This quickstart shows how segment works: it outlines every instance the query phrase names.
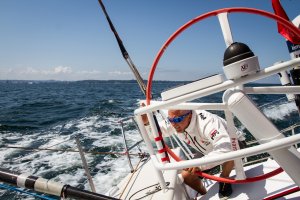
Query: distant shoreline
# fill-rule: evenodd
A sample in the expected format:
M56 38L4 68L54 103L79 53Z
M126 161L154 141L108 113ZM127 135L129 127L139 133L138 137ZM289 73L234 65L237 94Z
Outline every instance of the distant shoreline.
M59 80L0 80L0 84L25 84L23 83L30 84L51 83L98 83L120 83L120 82L124 83L137 84L136 80L79 80L75 81ZM155 80L152 82L157 83L173 83L184 84L192 82L193 81L177 81L159 80ZM281 84L275 83L249 83L245 85L258 85L262 86L267 85L272 85L277 86ZM147 84L146 80L145 83L146 84Z

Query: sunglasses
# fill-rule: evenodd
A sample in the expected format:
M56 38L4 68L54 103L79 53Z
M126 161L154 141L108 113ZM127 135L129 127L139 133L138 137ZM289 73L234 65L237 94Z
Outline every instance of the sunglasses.
M192 111L190 111L187 113L177 117L171 118L168 117L168 120L172 123L179 123L183 121L188 115L192 113Z

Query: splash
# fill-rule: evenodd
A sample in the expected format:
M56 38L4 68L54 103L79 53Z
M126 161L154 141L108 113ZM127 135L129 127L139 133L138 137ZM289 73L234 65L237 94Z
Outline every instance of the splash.
M274 105L269 105L269 106L262 109L263 113L269 118L277 121L282 120L283 120L292 113L295 112L297 112L297 108L294 102L285 102L285 103Z

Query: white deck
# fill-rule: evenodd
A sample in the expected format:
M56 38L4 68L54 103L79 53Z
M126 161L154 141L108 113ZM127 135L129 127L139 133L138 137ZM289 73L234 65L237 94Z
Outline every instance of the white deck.
M164 175L166 182L170 182L169 189L165 191L160 190L151 194L148 194L156 190L154 185L158 183L155 171L150 160L147 162L143 163L136 173L132 177L127 187L126 186L131 175L130 174L118 184L119 191L115 193L114 197L119 198L121 193L123 192L122 199L145 199L158 200L179 199L177 200L189 199L182 184L179 182L177 177L178 171L176 170L164 171ZM280 192L296 187L296 185L285 172L283 172L266 180L245 184L233 184L233 193L229 199L239 200L246 199L262 199ZM273 160L270 159L266 162L245 167L245 170L247 177L253 177L267 173L276 169L280 166ZM203 179L204 183L208 190L208 193L204 196L196 198L202 200L214 200L220 199L218 195L219 184L214 181ZM300 199L300 193L299 192L280 198L281 199ZM125 191L122 190L126 187Z
M246 199L251 199L255 200L258 199L262 199L280 192L296 187L296 185L289 177L285 172L283 172L266 180L245 184L232 184L233 193L229 199L237 200ZM263 163L253 165L245 168L247 178L248 177L253 177L267 173L276 169L280 166L273 160L269 160ZM219 190L218 184L213 181L207 181L211 184L208 185L206 181L205 183L208 188L208 193L204 196L198 199L204 200L209 199L215 200L213 199L219 199L218 194L218 188ZM279 199L295 199L296 195L300 199L300 195L299 192Z
M173 170L165 171L164 174L165 180L170 183L167 191L163 192L161 190L152 194L148 194L156 190L156 187L158 183L157 178L155 173L156 173L152 165L151 160L149 160L140 167L134 174L130 174L122 180L118 186L120 189L113 197L124 199L139 199L145 197L142 199L155 199L159 200L166 199L179 199L177 200L187 199L184 192L183 188L177 181L177 170ZM126 187L127 183L129 185ZM126 188L124 192L122 191ZM121 192L123 194L121 197Z

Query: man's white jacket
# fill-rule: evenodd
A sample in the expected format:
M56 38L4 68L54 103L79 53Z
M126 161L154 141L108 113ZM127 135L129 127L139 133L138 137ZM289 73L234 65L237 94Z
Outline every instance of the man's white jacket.
M160 125L163 136L165 136L176 133L179 138L193 148L201 153L206 156L213 156L232 151L231 143L236 143L232 145L237 145L238 140L242 141L245 140L244 136L236 127L234 133L229 134L227 130L227 125L226 121L222 118L214 114L208 112L204 110L197 110L192 112L192 117L190 123L183 133L177 133L170 123L160 123ZM221 163L217 163L213 165L201 166L201 170L203 170L211 168Z

